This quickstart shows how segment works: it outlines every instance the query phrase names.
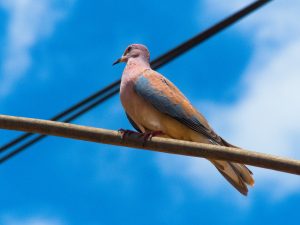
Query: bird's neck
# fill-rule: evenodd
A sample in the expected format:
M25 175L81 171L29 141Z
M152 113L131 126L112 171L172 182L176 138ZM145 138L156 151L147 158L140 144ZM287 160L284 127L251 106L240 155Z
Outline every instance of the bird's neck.
M121 87L120 91L122 97L123 93L125 93L131 90L134 85L135 80L140 76L142 75L145 70L150 69L151 69L148 60L147 60L140 58L133 58L128 60L125 68L122 75L121 82Z
M138 58L130 58L127 63L123 74L137 74L142 72L146 69L150 69L150 65L148 60L141 57L136 57Z

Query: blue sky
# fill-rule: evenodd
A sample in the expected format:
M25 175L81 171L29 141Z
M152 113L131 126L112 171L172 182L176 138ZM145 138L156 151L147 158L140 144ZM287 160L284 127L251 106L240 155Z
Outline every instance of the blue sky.
M58 138L50 137L35 145L0 167L0 224L8 225L125 224L281 224L297 224L300 195L300 177L252 167L257 182L247 198L243 197L226 182L206 160L143 151ZM123 66L111 67L112 62L121 55L128 44L143 43L150 49L152 59L163 53L250 2L234 0L230 2L217 0L189 1L138 1L46 0L0 0L0 104L1 114L42 118L50 117L120 77ZM278 0L269 4L237 24L160 69L159 71L173 81L208 119L217 132L231 142L252 150L299 158L300 112L300 85L298 57L300 53L299 2ZM79 124L111 129L130 128L117 96L75 121ZM1 130L0 144L4 144L19 133Z

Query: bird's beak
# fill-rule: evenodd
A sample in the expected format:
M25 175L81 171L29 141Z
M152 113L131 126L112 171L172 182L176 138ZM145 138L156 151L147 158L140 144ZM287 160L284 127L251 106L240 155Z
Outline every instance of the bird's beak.
M126 58L123 56L117 60L112 64L113 66L121 62L125 62Z

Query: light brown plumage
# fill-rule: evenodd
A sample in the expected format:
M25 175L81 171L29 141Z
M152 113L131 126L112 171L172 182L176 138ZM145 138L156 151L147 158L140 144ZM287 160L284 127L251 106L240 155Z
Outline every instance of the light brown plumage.
M124 52L127 54L122 56L126 57L127 64L122 76L120 93L121 101L128 115L134 123L142 132L151 131L162 131L164 135L171 138L210 144L232 147L236 147L227 142L214 132L203 115L199 112L195 108L173 83L160 74L151 69L149 63L149 55L148 50L143 46L139 45L135 45L130 48L135 50L135 55L128 49ZM209 159L223 176L242 194L247 195L248 191L247 185L254 186L254 180L251 172L245 165L226 161Z

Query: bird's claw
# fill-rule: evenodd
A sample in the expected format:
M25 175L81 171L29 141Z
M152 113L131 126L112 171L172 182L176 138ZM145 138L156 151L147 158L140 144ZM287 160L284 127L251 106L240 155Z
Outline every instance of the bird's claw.
M146 142L151 140L152 138L153 137L165 134L161 131L153 131L142 133L137 132L130 130L123 129L119 129L118 131L121 135L121 138L122 140L125 139L125 136L129 136L133 134L135 134L139 136L139 137L143 137L143 146L145 146Z
M144 138L143 142L143 146L145 146L146 142L151 140L152 138L153 137L165 134L161 131L149 131L151 132L146 132L143 134Z
M121 139L124 139L126 135L127 136L131 136L129 135L134 134L143 135L141 133L130 130L123 129L119 129L118 131L121 135Z

